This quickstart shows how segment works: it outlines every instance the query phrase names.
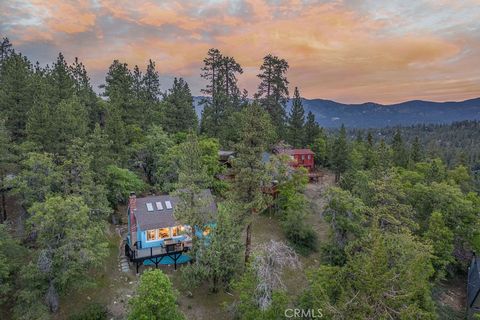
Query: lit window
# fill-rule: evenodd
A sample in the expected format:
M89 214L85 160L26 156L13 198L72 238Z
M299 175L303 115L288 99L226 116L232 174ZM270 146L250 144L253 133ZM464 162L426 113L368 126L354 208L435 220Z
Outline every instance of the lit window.
M170 236L169 228L160 228L162 229L158 229L158 239L160 239L169 238Z
M204 236L206 236L211 232L211 228L207 226L204 230L203 233Z
M148 230L147 233L147 241L152 241L156 240L156 230Z
M176 227L172 227L172 237L178 236L180 233L183 227L181 226L174 226Z

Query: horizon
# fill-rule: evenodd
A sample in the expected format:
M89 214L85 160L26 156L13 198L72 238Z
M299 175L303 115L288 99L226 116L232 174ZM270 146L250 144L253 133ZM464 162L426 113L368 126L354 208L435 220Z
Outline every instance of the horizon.
M480 53L480 24L477 18L480 14L479 0L470 0L460 3L445 1L396 1L386 4L369 1L357 5L349 1L189 1L161 3L143 0L134 5L127 2L84 0L69 2L55 0L45 3L35 0L0 2L0 35L9 37L17 51L42 65L51 64L61 51L69 63L77 56L86 66L96 93L104 80L108 67L115 58L128 63L131 69L136 63L143 71L149 59L155 60L161 79L162 91L168 90L174 77L182 77L189 83L193 95L198 96L205 83L200 77L201 64L209 48L214 47L233 57L243 66L244 74L239 77L239 86L248 90L250 97L256 91L258 83L257 74L264 55L271 53L286 59L290 66L288 73L291 96L295 86L299 87L302 97L309 99L325 99L347 104L360 104L369 101L380 104L393 104L414 100L421 100L437 102L469 100L480 96L480 73L472 67Z

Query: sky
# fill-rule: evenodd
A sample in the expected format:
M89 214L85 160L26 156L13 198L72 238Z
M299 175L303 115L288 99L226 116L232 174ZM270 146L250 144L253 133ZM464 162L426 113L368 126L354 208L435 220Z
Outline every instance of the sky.
M195 96L205 84L200 77L202 61L210 47L219 48L224 55L232 56L242 65L244 72L239 78L239 85L253 95L258 85L258 70L264 56L271 53L287 60L290 66L287 76L290 83L290 93L297 85L303 97L329 99L347 103L375 102L392 103L417 99L440 101L463 100L480 96L480 0L390 0L386 1L364 0L311 1L307 0L183 0L179 1L125 0L0 0L0 36L8 36L17 50L43 65L51 63L61 51L70 63L76 56L85 64L95 87L103 83L108 66L115 59L145 68L149 58L155 60L160 75L163 90L170 88L174 76L186 78Z

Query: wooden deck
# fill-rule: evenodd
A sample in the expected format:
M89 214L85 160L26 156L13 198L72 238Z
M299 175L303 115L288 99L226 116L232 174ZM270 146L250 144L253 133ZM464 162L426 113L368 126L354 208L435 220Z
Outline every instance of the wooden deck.
M134 247L132 249L126 242L125 247L125 256L127 256L131 262L136 264L137 273L138 273L139 267L144 261L148 260L152 262L157 267L165 257L171 258L174 262L175 270L177 265L177 261L183 253L190 251L192 247L192 243L191 239L187 239L189 240L179 242L175 241L165 241L164 245L155 247L146 248L142 248L138 249Z

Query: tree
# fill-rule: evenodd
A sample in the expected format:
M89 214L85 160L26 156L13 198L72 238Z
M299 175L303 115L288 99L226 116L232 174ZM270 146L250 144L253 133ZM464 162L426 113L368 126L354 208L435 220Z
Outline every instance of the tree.
M28 154L26 159L21 162L21 171L13 181L14 188L13 192L21 197L21 202L24 208L29 208L33 203L46 201L47 196L62 192L63 175L60 169L55 163L51 154L43 153L32 153L34 152Z
M208 236L201 238L195 255L196 259L192 264L182 269L182 276L185 286L190 288L198 286L202 281L207 280L210 282L212 292L217 292L220 286L226 288L232 279L241 267L240 253L242 249L241 234L241 227L235 223L234 214L236 209L234 204L228 202L220 204L218 214Z
M210 197L206 196L204 191L210 184L212 178L208 176L207 169L202 160L202 154L197 136L191 133L185 142L179 146L178 173L178 181L176 187L177 190L175 194L179 197L175 212L175 216L177 220L185 224L190 225L193 229L192 236L193 250L195 253L198 248L197 242L198 238L197 234L204 228L214 220L213 213L208 209L212 200Z
M138 192L142 191L145 187L144 183L136 174L132 172L127 169L120 168L114 165L107 166L107 184L108 196L109 200L112 205L116 205L118 203L125 203L128 197L131 192Z
M406 168L408 165L409 160L408 153L402 138L400 130L398 129L395 134L393 138L392 144L393 156L393 161L396 166L398 166Z
M0 110L2 110L2 116L5 121L5 125L10 132L14 142L21 142L25 137L25 132L27 115L34 102L34 96L40 93L33 91L33 72L31 64L26 58L20 54L13 53L8 55L0 60Z
M9 181L7 181L7 175L10 173L14 166L15 157L13 153L13 145L10 138L9 134L6 129L4 120L0 119L0 146L2 146L0 149L0 195L1 199L0 208L0 224L4 222L7 218L6 201L6 194Z
M59 53L57 59L53 65L51 69L47 69L46 78L49 90L48 95L48 100L50 104L54 105L58 104L64 100L69 100L74 96L76 87L74 78L71 69L68 65L62 53Z
M315 139L319 137L319 135L323 135L322 128L321 129L316 121L314 115L310 110L307 115L307 117L304 128L304 132L305 134L303 144L305 146L310 146L314 143Z
M285 269L297 269L301 265L295 252L284 243L271 240L255 249L254 259L240 280L235 284L235 288L239 293L239 299L236 308L238 318L251 320L258 319L273 320L285 317L285 310L288 303L285 286L282 280L282 275Z
M255 98L259 100L261 104L267 111L270 114L272 123L275 127L279 137L284 137L284 130L286 117L285 108L289 93L288 88L289 83L286 77L286 73L289 67L287 61L276 56L270 55L265 56L258 75L260 82Z
M97 96L93 90L88 74L85 67L83 63L76 57L73 64L70 67L70 72L75 84L75 94L79 99L81 103L85 108L88 116L89 122L89 128L93 128L96 124L100 122L101 118L101 113L98 104L98 100Z
M173 142L169 137L162 129L161 127L153 125L155 126L150 127L145 137L145 141L142 147L140 147L137 154L138 164L143 170L148 182L153 185L160 182L156 178L156 173L162 164L163 155L167 153L169 149L173 144Z
M423 159L423 155L422 148L420 144L420 140L419 140L418 136L416 136L412 144L410 155L410 158L413 163L421 162Z
M67 146L76 138L84 138L88 130L88 116L84 107L76 97L63 100L56 105L50 105L42 103L34 104L33 108L29 111L27 122L27 132L29 140L41 146L43 151L59 155L65 155Z
M433 247L433 264L435 272L435 279L442 279L445 275L445 270L448 265L454 261L453 252L454 246L453 242L454 238L454 234L446 225L443 216L440 212L436 211L431 214L428 231L423 235Z
M148 270L142 274L136 295L129 301L130 309L128 319L135 320L166 319L176 320L185 319L183 315L178 309L176 302L176 294L168 277L161 270Z
M27 252L27 250L19 244L16 240L12 238L8 231L6 226L0 223L0 306L9 301L13 294L15 286L15 280L18 270L21 266Z
M231 196L233 200L240 204L241 208L239 219L240 223L246 224L245 261L247 264L251 251L251 230L252 224L251 219L253 214L260 212L266 208L269 200L263 193L263 188L270 185L269 178L264 164L262 161L262 154L266 149L273 136L273 129L268 115L258 104L253 103L242 110L242 119L240 124L241 140L236 147L238 154L233 163L233 170L235 174Z
M14 53L13 45L12 45L7 37L4 37L0 43L0 65L1 65L3 61L9 57L10 55Z
M182 78L176 79L175 77L173 86L165 96L163 103L164 116L162 120L163 126L167 132L171 133L182 132L187 132L191 130L196 131L198 119L193 104L193 99L188 85Z
M37 233L36 244L39 249L36 265L29 266L36 269L42 274L49 287L46 301L51 311L55 312L58 307L58 295L63 294L74 288L79 288L88 281L88 272L90 268L100 266L107 255L107 244L104 232L105 228L104 224L98 221L93 222L90 218L90 211L81 197L75 196L62 197L58 196L51 196L41 203L36 203L29 209L32 215L28 221L29 228Z
M363 159L364 159L363 168L367 170L368 170L377 166L378 164L378 160L377 155L375 152L375 147L372 134L370 130L367 135L367 140L365 146L364 154Z
M343 264L345 257L345 250L349 240L358 238L365 232L364 225L367 219L369 210L362 200L350 193L349 191L334 187L330 189L327 195L328 203L325 212L325 220L330 224L332 232L331 235L331 246L326 247L327 258L333 263L338 264Z
M296 148L300 148L303 146L305 138L304 123L305 122L304 109L302 103L302 99L300 95L299 91L297 87L295 87L294 96L292 100L292 106L288 120L288 127L289 135L288 140L291 145Z
M349 155L348 144L346 136L346 130L343 124L333 146L331 159L333 168L335 173L335 180L337 183L340 179L340 176L348 169L349 163Z
M338 267L323 266L308 275L309 285L302 300L302 308L313 309L321 309L324 316L329 319L345 319L352 315L362 319L406 319L417 318L432 319L436 318L434 303L431 296L429 280L433 273L433 269L431 265L431 247L416 241L413 236L407 233L401 234L384 233L374 229L360 241L349 246L346 265Z
M237 74L243 73L241 66L237 63L233 57L223 56L221 52L217 49L212 48L208 51L207 56L204 60L201 77L208 81L206 88L201 91L208 97L201 102L204 106L201 119L201 132L213 137L221 139L223 141L226 134L224 131L229 131L227 120L234 111L238 110L241 103L240 91L237 85Z

